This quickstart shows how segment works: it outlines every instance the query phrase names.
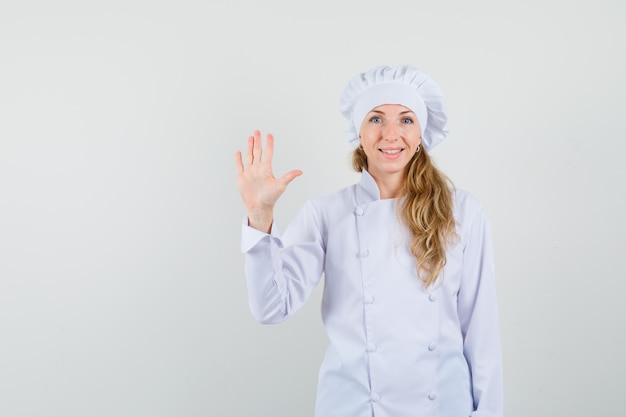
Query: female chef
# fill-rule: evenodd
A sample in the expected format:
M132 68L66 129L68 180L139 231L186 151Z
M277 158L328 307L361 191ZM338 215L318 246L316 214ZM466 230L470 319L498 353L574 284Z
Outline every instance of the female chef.
M249 138L245 158L237 152L238 185L249 214L242 228L242 250L245 254L249 302L252 313L262 323L278 323L292 315L302 306L324 274L322 317L330 342L320 369L316 405L316 417L502 417L502 372L493 255L489 223L479 202L469 193L455 188L433 164L428 153L447 136L447 118L441 89L428 75L410 66L376 67L351 79L340 96L340 110L348 121L347 139L354 149L352 166L362 173L359 182L330 195L308 201L297 214L281 238L273 224L273 207L285 188L302 171L292 171L276 179L272 174L273 136L267 134L265 150L258 130Z

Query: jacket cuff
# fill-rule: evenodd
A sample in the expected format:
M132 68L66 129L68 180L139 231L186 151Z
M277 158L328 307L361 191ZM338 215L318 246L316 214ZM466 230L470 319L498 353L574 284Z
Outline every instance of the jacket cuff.
M269 234L256 229L249 226L249 222L247 217L242 221L241 242L241 253L247 253L262 240L266 238L268 239L272 236L277 236L277 229L273 221L271 229Z

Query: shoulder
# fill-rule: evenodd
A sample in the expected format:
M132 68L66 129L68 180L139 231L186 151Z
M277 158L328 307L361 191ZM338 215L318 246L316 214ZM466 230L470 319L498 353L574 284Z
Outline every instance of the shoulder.
M304 218L314 222L320 230L325 231L331 225L348 217L353 213L355 204L355 184L340 189L334 192L312 198L306 201L304 205L301 209L297 217L301 222Z
M335 210L341 207L352 207L354 204L354 199L356 184L352 184L334 192L316 197L309 200L305 203L320 212L331 210Z
M483 206L477 197L465 190L461 189L451 189L454 207L454 217L458 227L462 229L466 228L474 221L478 219L482 220L486 219Z
M293 241L304 241L303 235L309 238L321 238L325 245L326 238L331 227L339 221L346 218L354 208L354 184L334 192L307 200L289 224L284 236L286 242Z
M451 191L453 199L455 209L460 210L467 210L471 211L474 210L478 210L482 208L482 206L478 198L466 190L462 189L454 188Z

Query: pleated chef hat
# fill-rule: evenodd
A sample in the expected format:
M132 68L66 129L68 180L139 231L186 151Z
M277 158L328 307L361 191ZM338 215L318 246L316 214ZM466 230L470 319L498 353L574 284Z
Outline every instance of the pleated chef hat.
M395 67L380 66L359 74L352 78L341 93L339 107L342 114L348 121L348 127L346 131L346 139L356 149L359 145L359 131L364 118L373 108L385 104L398 104L403 105L412 110L416 115L422 131L422 144L429 151L445 139L448 133L447 126L447 118L443 93L439 85L435 83L429 75L409 65L403 65Z

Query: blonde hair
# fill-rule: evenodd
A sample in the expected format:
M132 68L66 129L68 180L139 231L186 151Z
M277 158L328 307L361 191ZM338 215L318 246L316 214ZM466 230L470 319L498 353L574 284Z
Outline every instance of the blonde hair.
M398 216L406 225L411 233L410 251L416 259L418 278L423 281L426 288L430 287L436 282L446 263L446 248L456 236L453 210L452 191L453 185L449 178L434 166L428 154L422 146L421 150L415 154L406 167L404 185L398 207ZM367 168L367 158L365 153L359 146L354 152L352 158L352 166L358 173Z

